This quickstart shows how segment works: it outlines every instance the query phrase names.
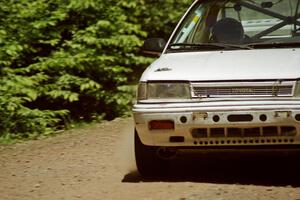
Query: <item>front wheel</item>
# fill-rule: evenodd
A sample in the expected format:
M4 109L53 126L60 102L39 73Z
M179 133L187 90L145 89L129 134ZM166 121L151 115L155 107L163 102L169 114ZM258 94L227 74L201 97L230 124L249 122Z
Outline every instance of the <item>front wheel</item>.
M137 168L140 174L145 177L152 176L162 176L167 174L169 169L169 162L168 160L164 160L158 157L156 152L158 148L158 147L151 146L147 146L142 143L136 131L135 132L135 155Z

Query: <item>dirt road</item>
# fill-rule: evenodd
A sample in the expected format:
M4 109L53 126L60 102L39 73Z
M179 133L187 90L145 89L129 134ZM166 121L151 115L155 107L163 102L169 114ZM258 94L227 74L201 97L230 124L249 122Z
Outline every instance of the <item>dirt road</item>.
M167 177L148 179L141 178L136 171L133 153L133 124L132 119L118 119L111 122L102 123L89 128L74 130L69 133L50 138L27 142L20 144L5 146L0 146L0 200L14 200L25 199L31 200L40 199L50 200L63 199L67 200L78 199L92 200L97 199L142 199L146 200L155 199L165 199L190 200L194 199L213 200L257 199L300 200L300 169L295 160L284 158L280 162L276 159L269 161L257 158L237 159L225 162L216 161L206 164L198 162L197 158L179 159L173 162L170 173Z

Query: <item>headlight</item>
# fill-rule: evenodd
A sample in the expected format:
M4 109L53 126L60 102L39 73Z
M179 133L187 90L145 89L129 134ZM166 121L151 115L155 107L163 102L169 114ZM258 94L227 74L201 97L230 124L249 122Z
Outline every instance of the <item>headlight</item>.
M138 89L138 100L142 100L151 99L156 100L160 99L171 100L180 99L178 100L187 99L191 99L190 86L188 83L140 83Z

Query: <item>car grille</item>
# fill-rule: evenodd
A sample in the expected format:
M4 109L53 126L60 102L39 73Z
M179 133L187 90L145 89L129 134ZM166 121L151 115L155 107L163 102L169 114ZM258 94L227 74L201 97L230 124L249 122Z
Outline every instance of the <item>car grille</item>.
M224 83L200 83L192 84L192 97L230 97L253 96L263 97L282 96L293 96L295 82L289 81L284 83L264 82L250 82L244 83L246 82Z

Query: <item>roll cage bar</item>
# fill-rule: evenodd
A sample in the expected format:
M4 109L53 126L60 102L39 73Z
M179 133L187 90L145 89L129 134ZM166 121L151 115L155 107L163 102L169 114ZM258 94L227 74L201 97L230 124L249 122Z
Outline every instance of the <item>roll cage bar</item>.
M236 1L236 4L256 11L275 18L282 20L283 21L251 37L253 39L258 39L271 33L287 25L294 25L294 29L293 34L296 34L300 29L296 29L297 24L299 27L300 25L300 21L297 20L300 18L300 13L298 13L300 2L300 0L297 1L297 7L294 16L285 16L277 12L261 7L258 6L253 3L251 3L246 1L242 1L238 0L240 1Z

